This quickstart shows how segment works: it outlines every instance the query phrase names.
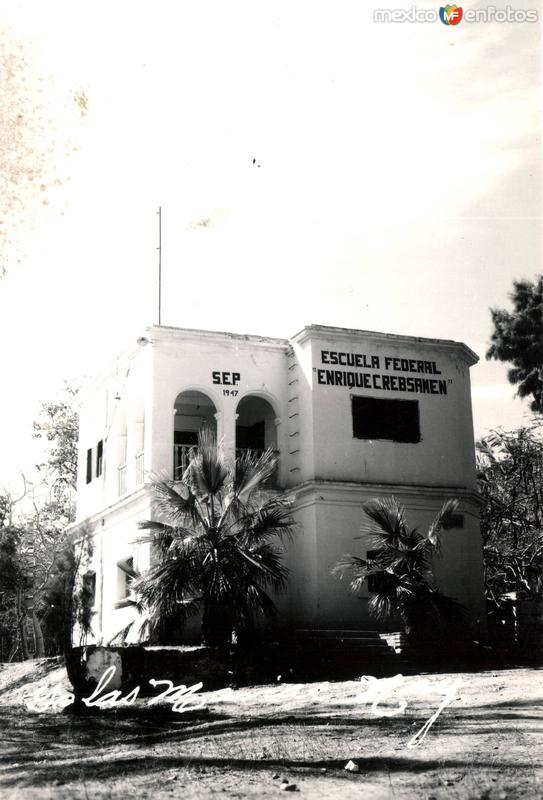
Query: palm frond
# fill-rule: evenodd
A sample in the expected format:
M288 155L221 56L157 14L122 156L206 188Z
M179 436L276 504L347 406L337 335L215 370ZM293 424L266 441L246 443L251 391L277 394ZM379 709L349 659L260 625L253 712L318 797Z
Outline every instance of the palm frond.
M281 555L272 547L268 545L262 545L252 551L239 547L237 549L239 556L249 564L248 574L253 581L258 581L264 585L272 586L276 590L280 590L284 588L287 582L290 570L281 564Z
M369 562L353 555L344 554L338 561L332 570L332 574L339 580L347 579L349 582L349 589L353 594L357 594L361 591L370 572Z
M330 572L341 581L352 573L357 574L367 574L367 561L354 555L344 554L337 562Z
M136 537L132 540L133 544L150 544L158 548L162 551L167 551L175 537L176 528L165 523L152 520L143 520L138 522L138 529L150 531L145 534Z
M370 535L380 544L396 544L407 532L404 507L399 504L393 496L392 498L371 500L363 505L363 509L365 516L361 525L361 532Z
M188 525L197 526L203 523L203 516L196 495L185 482L163 480L153 484L154 506L156 513L173 528Z
M397 598L393 595L388 595L376 594L371 597L368 604L368 609L371 615L378 620L385 620L400 613L401 608Z
M421 543L414 548L389 554L385 554L381 559L381 563L387 570L407 576L412 575L421 575L428 571L430 567L430 562L428 558L428 544Z
M114 603L114 607L117 611L118 609L131 608L139 613L143 613L144 606L140 599L138 599L133 593L132 596L125 598Z
M217 446L214 432L210 428L204 427L198 433L198 447L188 466L186 473L186 483L197 497L203 498L209 496L214 497L225 488L226 483L230 476L230 472L225 457L221 448Z
M162 555L171 554L175 556L186 552L187 549L196 548L205 540L209 533L207 529L197 530L185 527L181 527L165 526L164 524L151 521L144 521L138 524L143 529L149 529L150 533L133 539L132 542L136 544L150 544L156 546Z
M431 544L436 554L440 552L441 545L440 534L443 529L448 525L452 525L454 520L454 516L458 508L459 504L458 500L447 500L429 526L428 535L428 540Z
M168 535L173 538L179 527L160 521L154 520L142 520L138 522L138 528L141 530L149 530L157 534Z
M130 623L120 630L112 637L106 642L107 646L113 646L118 643L119 644L124 644L126 640L128 634L134 625L135 621L133 619Z
M275 617L277 613L276 605L262 587L256 583L252 583L247 586L246 593L246 606L248 610L245 615L250 616L252 609L262 612L265 617L269 619Z
M377 499L363 505L365 517L360 530L368 535L375 548L367 560L351 555L344 555L331 571L339 580L348 577L351 591L359 593L368 577L376 577L375 587L369 602L369 613L378 619L386 619L398 614L410 628L415 629L423 620L432 619L432 624L439 625L443 622L458 617L463 607L456 601L441 594L431 584L431 557L439 551L441 529L451 522L459 502L454 500L446 502L430 526L427 536L423 536L417 528L408 529L404 509L393 497L387 500Z
M263 503L255 510L248 511L239 508L233 510L233 518L226 517L225 522L230 524L227 530L228 535L241 536L244 542L250 544L262 541L268 541L273 538L281 540L285 538L290 540L294 534L295 524L291 514L291 504L282 497L273 497Z
M236 459L232 490L235 497L241 503L246 504L256 490L260 490L262 486L273 474L276 468L277 462L277 458L272 448L268 448L259 457L250 451L245 452L242 456Z
M135 579L140 577L140 572L130 563L131 559L122 559L117 562L118 568L126 575L131 579Z
M197 531L189 529L177 529L178 536L175 537L168 548L168 553L173 557L183 557L190 551L198 552L209 539L211 532L207 530Z
M151 615L154 619L161 614L168 616L174 616L179 612L180 619L184 620L188 614L193 612L191 604L200 595L199 584L199 575L195 561L190 559L174 558L167 558L151 565L148 571L144 573L141 579L133 585L134 592L139 593L144 603L149 607Z
M216 561L212 561L208 567L207 572L208 573L205 587L203 593L203 598L204 604L216 605L222 603L228 603L234 597L236 593L234 589L236 585L221 564Z

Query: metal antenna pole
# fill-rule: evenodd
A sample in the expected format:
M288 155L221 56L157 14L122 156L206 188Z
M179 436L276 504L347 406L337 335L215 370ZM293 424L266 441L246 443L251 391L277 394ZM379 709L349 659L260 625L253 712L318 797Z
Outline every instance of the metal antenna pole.
M159 242L157 250L158 250L158 325L161 326L161 277L162 269L161 265L162 259L161 232L161 205L158 210L158 240Z

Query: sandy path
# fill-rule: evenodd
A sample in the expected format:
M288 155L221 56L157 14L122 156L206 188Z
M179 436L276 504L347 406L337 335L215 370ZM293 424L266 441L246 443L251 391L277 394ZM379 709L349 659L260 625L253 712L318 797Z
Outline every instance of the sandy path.
M526 669L415 677L401 683L376 710L387 713L397 709L399 700L407 704L398 716L384 717L372 713L372 699L388 685L352 682L270 686L205 693L205 709L194 713L170 714L148 708L145 700L127 711L96 711L91 717L73 718L57 713L30 713L21 703L22 694L45 688L68 688L62 668L33 670L32 663L0 669L0 701L2 720L0 735L0 797L10 798L160 798L183 796L187 798L230 797L253 798L282 796L281 778L296 784L300 796L311 798L399 798L509 800L513 798L543 798L543 670ZM406 745L438 708L446 689L460 678L455 700L442 711L419 748ZM350 759L358 765L359 773L349 773L343 769Z

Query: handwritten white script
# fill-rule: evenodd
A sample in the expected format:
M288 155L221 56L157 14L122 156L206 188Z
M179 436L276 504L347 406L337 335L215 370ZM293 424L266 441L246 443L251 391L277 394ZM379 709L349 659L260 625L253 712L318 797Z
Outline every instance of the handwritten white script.
M438 682L433 682L423 679L419 679L415 687L418 693L431 694L437 693L442 694L443 698L437 709L414 736L409 741L406 747L411 748L418 747L424 740L428 732L443 710L448 705L456 698L462 680L459 676L455 678L445 678ZM395 716L405 711L407 707L407 700L401 700L397 708L389 710L379 709L379 704L384 702L391 692L405 684L410 680L399 674L392 678L379 680L371 676L363 676L362 681L366 683L366 692L360 696L360 700L372 701L372 713L378 716Z
M333 703L335 707L343 705L349 708L358 703L371 703L371 713L378 717L393 717L404 713L409 705L406 699L393 699L393 695L402 692L419 695L437 695L442 698L436 710L406 745L410 749L421 745L430 729L446 706L450 705L457 696L462 681L461 677L446 676L440 679L408 677L399 674L390 678L379 679L372 676L362 676L360 680L363 690L347 697L343 700L334 699ZM304 684L300 685L290 685L286 684L269 691L266 700L274 705L281 702L290 704L290 708L317 701L322 691L327 692L328 683L323 690L321 685ZM237 703L254 702L254 697L235 696L233 689L225 689L214 693L214 702L222 700ZM385 707L387 701L397 702L397 706Z
M182 685L175 686L171 680L160 680L150 679L149 683L156 688L159 684L167 685L166 689L156 696L149 699L146 705L151 706L163 701L171 705L174 712L181 713L190 710L197 710L203 708L205 704L204 698L198 695L194 703L194 696L204 685L200 682L189 687ZM101 695L114 676L116 668L113 664L102 675L95 689L89 697L82 698L82 702L89 708L94 707L102 709L131 706L138 699L140 692L140 686L136 686L125 697L120 690L113 690ZM25 697L23 701L29 710L41 713L50 710L61 709L75 701L74 693L58 692L45 689L37 692L31 697Z
M411 678L399 674L393 677L379 679L372 676L363 676L360 680L362 691L341 701L334 700L334 704L352 706L359 703L371 703L371 713L378 717L394 717L404 713L409 705L407 699L391 698L394 694L401 691L419 694L436 694L442 698L436 710L408 742L407 748L419 747L430 729L446 706L450 705L456 697L462 681L460 677L447 676L441 679ZM184 685L175 686L171 680L156 680L152 678L148 683L155 688L161 685L167 687L157 695L147 700L147 707L163 702L170 704L173 712L180 713L205 708L205 698L196 694L204 685L200 682L188 687ZM103 693L115 674L116 668L113 664L102 675L95 689L89 697L82 698L82 702L89 708L105 709L132 706L140 695L140 686L137 686L124 696L119 689ZM276 687L265 687L270 703L315 702L322 689L319 685L286 685ZM73 693L45 689L29 697L24 697L23 701L29 710L39 712L62 709L76 699ZM228 688L213 693L213 702L232 701L241 705L256 702L254 694ZM396 705L385 705L387 701Z

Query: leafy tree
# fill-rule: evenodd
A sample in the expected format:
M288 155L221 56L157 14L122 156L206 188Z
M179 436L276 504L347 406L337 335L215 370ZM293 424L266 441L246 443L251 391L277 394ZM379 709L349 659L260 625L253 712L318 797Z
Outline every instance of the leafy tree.
M31 584L25 566L21 551L22 530L13 522L13 501L9 494L5 493L0 496L0 634L3 640L3 652L9 648L9 653L4 652L4 656L12 657L19 648L23 659L27 659L29 655L25 625L26 621L26 594Z
M63 653L67 645L71 644L72 616L72 598L74 590L76 573L76 561L74 547L66 544L56 558L53 564L50 575L44 587L40 608L40 619L46 644L46 655L54 655Z
M240 632L251 628L258 613L270 618L275 612L275 606L266 589L282 589L286 582L288 571L282 564L277 542L292 534L293 524L288 501L281 495L265 493L261 487L275 470L276 458L270 449L257 459L249 453L230 466L209 429L199 433L199 441L181 481L159 481L154 484L157 519L140 523L141 528L149 532L139 540L153 545L154 558L148 571L132 585L141 607L148 609L150 638L164 641L171 633L173 624L182 624L188 615L201 609L203 613L202 630L206 644L217 645L229 643L234 629Z
M75 490L77 477L78 414L75 405L78 392L78 388L65 383L62 396L58 400L42 403L40 417L33 423L34 433L34 438L45 440L48 444L49 451L46 462L37 465L37 469L44 474L51 492L56 493ZM67 512L69 517L72 512Z
M77 542L65 541L53 564L49 578L43 590L41 609L41 621L47 646L47 654L69 653L73 645L74 630L79 637L79 645L84 644L92 630L92 608L94 601L94 591L86 581L83 572L86 565L91 561L93 552L93 543L90 529L84 529Z
M34 627L39 637L42 617L47 614L50 623L51 603L47 601L48 593L63 584L68 592L70 586L73 595L73 583L72 566L76 559L72 546L66 539L66 527L75 519L75 495L77 468L78 414L75 405L78 392L77 388L66 383L57 399L42 404L39 417L34 423L34 438L41 439L47 444L47 457L45 461L36 465L42 481L37 491L32 492L34 513L27 523L27 538L31 541L33 561L33 590ZM47 642L48 651L53 647L59 652L58 636ZM60 604L61 609L70 606L73 600L71 595ZM50 634L52 629L49 623L45 630ZM71 624L71 612L67 624ZM67 573L62 577L63 569Z
M374 549L371 558L365 559L351 555L344 555L331 572L341 580L348 576L350 588L353 593L360 592L365 581L373 579L375 590L369 602L369 613L377 619L384 620L399 616L405 624L406 632L416 638L421 635L428 625L438 626L445 621L458 621L464 610L457 601L442 594L433 586L431 560L440 553L440 532L452 522L452 517L457 507L457 501L447 501L430 525L425 537L417 529L408 527L404 508L392 497L384 500L376 499L363 504L363 509L366 519L361 528L369 537Z
M526 598L543 598L543 424L536 420L531 426L510 432L494 431L477 443L477 461L479 489L484 502L481 511L481 524L485 569L485 583L487 598L498 606L504 594L511 592Z
M77 435L78 417L73 404L78 391L66 384L60 399L42 404L40 416L34 424L34 437L43 439L49 448L46 461L36 466L41 480L34 483L23 477L24 487L21 497L14 500L9 494L4 494L3 516L12 520L15 507L23 509L17 515L17 524L10 523L17 536L16 565L20 577L18 593L4 595L3 604L0 600L0 625L13 627L12 620L17 619L20 652L23 658L29 657L24 632L28 620L32 623L35 656L40 656L53 648L58 653L58 641L44 641L41 620L50 607L45 596L51 581L55 583L60 566L67 563L61 555L67 546L66 527L75 517L75 484L77 464Z
M537 412L543 411L543 275L539 275L533 283L525 280L514 282L514 288L511 297L514 307L513 312L497 308L491 309L491 313L494 330L491 336L491 344L485 357L514 364L508 372L508 380L513 384L518 386L517 393L519 397L524 398L531 395L533 399L530 405L531 410Z

